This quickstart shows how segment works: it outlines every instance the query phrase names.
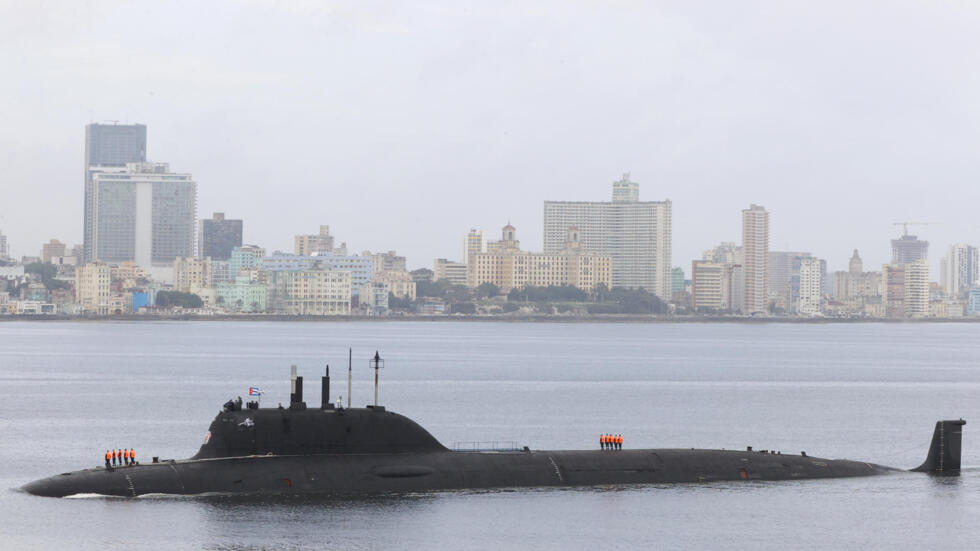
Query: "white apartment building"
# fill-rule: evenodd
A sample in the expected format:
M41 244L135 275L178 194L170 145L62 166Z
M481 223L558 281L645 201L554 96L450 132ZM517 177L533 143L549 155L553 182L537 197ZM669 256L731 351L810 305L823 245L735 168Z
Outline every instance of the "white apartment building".
M75 292L75 298L84 314L109 315L111 306L110 300L111 270L109 266L100 262L92 262L76 269Z
M487 244L484 230L478 230L474 228L470 230L464 237L463 244L463 249L462 264L468 264L470 255L487 252Z
M953 298L966 298L969 289L978 282L978 263L979 259L977 247L964 244L953 244L948 247L946 256L941 260L940 269L940 281L948 297Z
M823 285L821 264L820 259L813 257L800 257L799 282L799 295L797 311L800 315L813 316L821 313L823 297L822 289Z
M767 313L768 285L769 220L769 214L764 207L754 204L742 211L742 247L743 251L744 303L743 314Z
M315 316L338 315L348 315L351 311L352 283L351 272L334 270L283 270L270 273L273 309L278 313L290 315L311 315Z
M544 254L556 254L564 248L569 228L576 227L581 232L580 240L584 251L612 257L612 287L639 287L655 294L663 300L669 300L672 286L672 206L670 200L639 202L639 184L629 180L629 174L625 174L622 180L613 183L613 202L601 202L545 201L544 206Z

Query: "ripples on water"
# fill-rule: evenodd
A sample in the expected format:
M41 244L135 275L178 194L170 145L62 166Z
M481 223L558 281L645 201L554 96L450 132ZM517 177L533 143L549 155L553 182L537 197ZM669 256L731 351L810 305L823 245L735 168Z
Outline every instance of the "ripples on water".
M980 445L980 364L980 324L645 324L377 323L236 323L232 322L46 323L0 323L0 420L0 485L11 489L35 478L100 464L106 447L134 446L141 458L192 456L220 403L254 385L266 389L265 405L288 400L288 365L296 363L307 380L307 402L318 403L316 380L324 363L330 362L334 396L346 392L346 349L355 348L354 404L364 404L374 396L366 360L378 348L389 363L382 373L382 403L419 421L443 442L512 439L535 448L592 448L599 432L623 433L628 447L756 447L870 461L907 468L922 462L936 419L966 417L962 478L938 479L911 473L865 479L639 487L472 491L334 498L233 496L55 500L32 497L12 490L0 493L0 548L126 549L401 548L731 548L977 548L980 544Z

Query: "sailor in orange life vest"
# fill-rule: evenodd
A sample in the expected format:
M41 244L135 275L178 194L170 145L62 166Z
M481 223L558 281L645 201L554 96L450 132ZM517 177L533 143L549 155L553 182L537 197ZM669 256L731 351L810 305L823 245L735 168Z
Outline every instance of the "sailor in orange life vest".
M106 449L105 458L105 464L106 470L111 470L110 461L112 457L111 451L107 450Z

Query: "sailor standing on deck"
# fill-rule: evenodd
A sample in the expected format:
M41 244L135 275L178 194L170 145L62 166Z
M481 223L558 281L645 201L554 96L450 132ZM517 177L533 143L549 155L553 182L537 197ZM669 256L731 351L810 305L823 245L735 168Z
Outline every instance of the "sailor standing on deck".
M135 459L135 453L133 448L132 447L129 451L129 456L131 464L135 465L136 464Z
M105 464L106 470L111 470L110 461L112 457L111 451L107 450L106 449L105 458Z

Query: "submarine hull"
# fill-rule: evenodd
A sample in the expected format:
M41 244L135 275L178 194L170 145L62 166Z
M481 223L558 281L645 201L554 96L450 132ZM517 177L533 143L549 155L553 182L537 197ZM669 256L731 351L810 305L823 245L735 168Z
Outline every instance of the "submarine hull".
M57 475L29 483L22 489L34 495L60 497L83 494L94 494L131 497L148 494L195 495L213 493L348 493L403 492L454 489L478 489L508 487L546 487L804 479L867 476L893 473L897 469L863 462L745 451L670 449L649 449L645 450L573 451L458 452L445 451L385 454L268 455L170 461L144 465L118 467L113 470L96 468Z

